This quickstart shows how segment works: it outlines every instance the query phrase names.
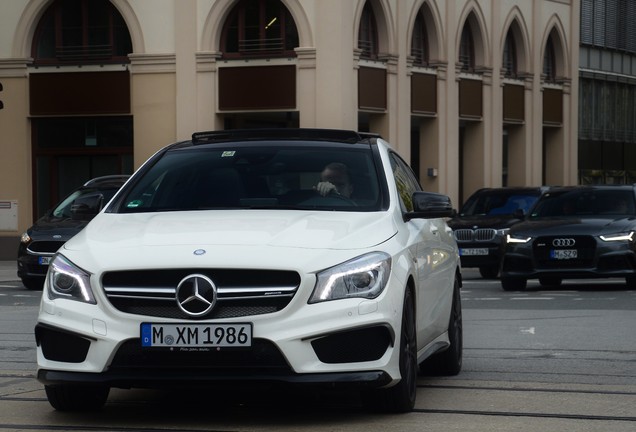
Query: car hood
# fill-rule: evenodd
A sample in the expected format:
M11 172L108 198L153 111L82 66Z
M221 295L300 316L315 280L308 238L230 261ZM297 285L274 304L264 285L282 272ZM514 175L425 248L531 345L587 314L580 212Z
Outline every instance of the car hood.
M554 218L530 221L530 220L517 224L511 229L510 233L526 234L534 237L546 235L600 235L630 231L636 227L636 218L630 217L616 218L618 219L596 218Z
M501 215L491 216L481 215L479 216L458 216L448 221L448 224L453 230L462 229L491 228L500 229L509 227L520 222L520 219L515 218L511 215Z
M306 212L302 211L217 210L206 211L124 214L101 213L82 231L63 246L62 252L82 268L102 270L136 268L175 268L203 266L244 267L246 262L254 268L290 268L319 270L362 254L393 237L398 230L390 212L357 213L349 212Z
M70 218L57 218L50 216L44 216L37 221L33 226L29 228L28 233L32 239L40 241L50 240L59 241L66 241L77 234L79 232L88 224L88 221L82 220L74 220Z

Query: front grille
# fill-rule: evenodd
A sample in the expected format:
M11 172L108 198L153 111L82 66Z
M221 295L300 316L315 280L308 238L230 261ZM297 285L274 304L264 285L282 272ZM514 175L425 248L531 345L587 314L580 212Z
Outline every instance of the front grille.
M533 252L535 259L537 268L542 269L567 269L588 268L592 268L596 249L596 240L590 236L547 236L545 237L538 237L533 244ZM551 251L556 250L567 250L565 249L577 250L577 257L572 259L555 259L551 257ZM557 247L552 244L554 240L563 238L572 239L575 243L571 246Z
M197 351L156 348L143 348L140 339L136 338L124 342L117 351L109 369L113 371L122 370L139 369L145 372L154 369L186 370L197 369L234 371L247 369L251 372L267 370L271 371L275 370L289 372L290 368L281 352L271 341L255 338L252 342L252 347L245 349L212 349L205 351Z
M489 228L480 228L478 229L459 229L454 231L454 236L456 241L461 242L468 242L473 241L486 242L494 240L496 236L496 230Z
M28 251L35 253L48 253L53 254L66 242L62 241L35 241L30 243L28 247Z
M300 277L297 272L288 271L260 270L201 269L176 269L172 270L148 270L108 272L103 275L102 286L109 301L115 308L123 312L139 315L165 318L194 319L179 308L176 299L176 290L178 285L187 275L202 274L213 280L217 288L217 301L215 307L207 314L195 318L198 319L213 319L252 316L277 312L287 306L294 296L300 283Z

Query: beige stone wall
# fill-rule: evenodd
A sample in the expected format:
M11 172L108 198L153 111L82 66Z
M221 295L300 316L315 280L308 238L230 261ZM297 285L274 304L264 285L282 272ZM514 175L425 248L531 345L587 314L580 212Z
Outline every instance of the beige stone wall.
M387 72L387 110L369 113L371 128L388 139L407 161L411 160L411 125L418 125L421 140L420 161L409 161L419 166L425 188L449 194L457 206L468 193L482 186L501 186L503 155L502 87L505 81L501 74L502 52L507 29L514 23L519 37L518 61L525 90L525 121L510 134L511 158L509 185L536 185L545 180L563 185L577 182L577 136L579 2L563 0L371 0L377 17L381 58L374 62L360 60L357 45L357 32L364 0L282 0L296 20L300 42L296 58L252 61L248 64L295 64L297 71L297 109L301 127L358 128L358 67L383 67ZM111 0L128 25L134 47L131 57L131 113L134 119L134 162L136 168L163 145L189 137L193 131L223 128L224 113L218 109L218 69L246 62L220 60L219 46L223 21L235 0ZM0 81L5 89L0 95L6 107L0 111L0 200L18 199L20 204L19 228L13 232L0 232L0 237L17 238L32 222L31 162L28 99L28 83L30 48L37 21L50 2L46 0L13 1L0 0ZM467 18L476 26L475 42L478 71L471 77L483 82L483 117L469 128L470 145L460 174L460 121L458 107L458 82L465 77L457 66L460 32ZM437 76L437 115L413 119L410 107L410 76L414 70L410 57L410 37L419 8L427 10L432 66L419 71ZM564 97L564 123L550 137L547 172L543 172L542 75L543 50L550 31L558 37L557 61ZM427 177L427 168L436 169L437 177Z

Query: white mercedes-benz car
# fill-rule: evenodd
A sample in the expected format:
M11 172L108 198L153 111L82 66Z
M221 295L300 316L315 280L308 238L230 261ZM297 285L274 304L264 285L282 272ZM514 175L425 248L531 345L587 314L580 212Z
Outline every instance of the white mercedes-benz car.
M418 371L424 369L450 375L459 373L462 362L461 276L458 249L446 220L453 211L448 196L423 191L407 163L378 135L337 130L288 129L280 130L237 130L195 133L190 140L164 147L146 162L84 230L63 245L50 262L36 328L38 379L44 384L49 403L58 410L98 409L106 402L110 388L266 383L357 386L366 405L389 412L407 412L414 407Z

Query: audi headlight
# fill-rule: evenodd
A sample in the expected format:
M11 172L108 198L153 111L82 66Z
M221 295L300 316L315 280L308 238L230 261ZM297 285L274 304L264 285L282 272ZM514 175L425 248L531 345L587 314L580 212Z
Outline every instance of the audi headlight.
M631 232L626 232L607 235L601 235L599 236L601 240L608 242L617 241L634 241L634 231L629 231Z
M496 234L497 236L506 237L510 229L511 228L505 228L501 229L497 229L496 231Z
M524 244L529 242L532 238L533 237L516 235L507 234L506 237L506 243L511 244Z
M24 232L21 236L20 242L26 245L28 245L30 242L31 244L32 239L28 233L26 232Z
M90 274L76 266L62 255L57 254L50 263L46 279L46 288L49 299L68 299L92 304L96 304L90 285Z
M389 277L391 265L391 258L388 254L376 252L364 255L323 271L317 274L317 282L308 303L315 303L332 300L357 297L362 298L375 298L382 292L386 285Z

